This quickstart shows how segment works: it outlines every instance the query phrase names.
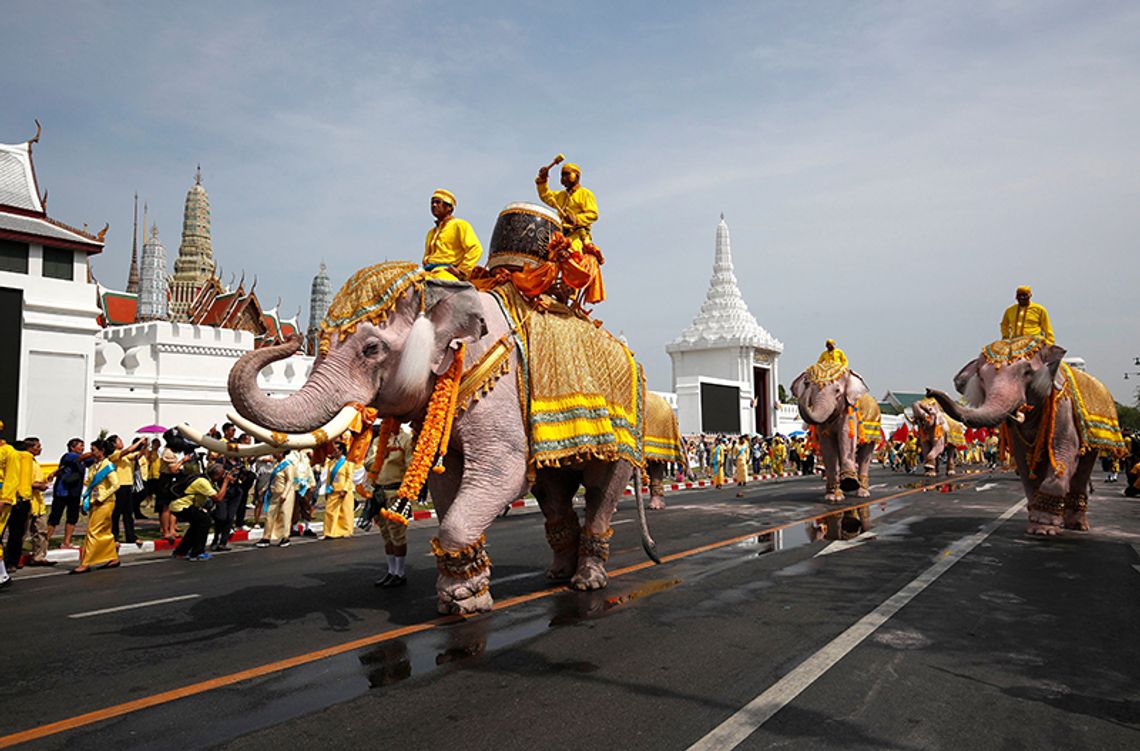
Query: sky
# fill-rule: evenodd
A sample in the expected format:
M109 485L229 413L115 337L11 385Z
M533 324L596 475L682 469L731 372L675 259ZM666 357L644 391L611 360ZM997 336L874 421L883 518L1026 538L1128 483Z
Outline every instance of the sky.
M173 265L185 197L199 163L211 203L214 254L224 274L256 275L258 297L307 323L310 283L323 259L336 289L356 269L382 260L421 259L432 190L446 186L487 247L498 211L510 201L535 201L534 173L560 152L579 165L601 208L593 237L604 253L608 298L594 314L628 339L655 390L672 389L666 346L700 310L712 271L715 229L722 211L731 232L735 270L744 298L759 322L784 343L779 382L787 386L834 337L875 393L949 386L953 374L993 339L1017 284L1030 284L1051 315L1059 341L1124 402L1132 402L1140 355L1137 246L1140 235L1140 4L1123 2L576 2L560 7L506 2L146 3L44 0L7 7L0 113L0 143L22 143L44 124L34 161L51 217L95 230L109 222L106 250L92 262L103 285L124 289L130 258L133 194L145 200Z

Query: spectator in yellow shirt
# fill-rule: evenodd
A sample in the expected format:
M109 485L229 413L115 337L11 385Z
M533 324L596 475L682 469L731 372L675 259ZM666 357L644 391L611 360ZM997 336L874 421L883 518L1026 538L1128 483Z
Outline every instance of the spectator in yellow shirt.
M1048 345L1054 345L1055 339L1048 313L1044 307L1036 303L1031 303L1032 291L1029 286L1021 286L1017 288L1015 296L1017 303L1006 309L1001 322L1001 334L1003 339L1011 339L1023 336L1038 336L1043 337Z
M115 505L111 520L112 533L117 542L119 538L119 527L121 518L127 544L141 545L137 539L134 527L135 516L134 495L134 471L133 467L134 455L146 446L146 438L139 438L127 448L120 436L112 435L105 440L112 451L107 458L115 467L119 482L119 486L116 492Z
M455 196L449 191L440 188L433 193L430 206L436 225L429 230L425 239L423 265L430 278L455 281L466 281L482 256L482 247L470 223L453 215L456 204Z

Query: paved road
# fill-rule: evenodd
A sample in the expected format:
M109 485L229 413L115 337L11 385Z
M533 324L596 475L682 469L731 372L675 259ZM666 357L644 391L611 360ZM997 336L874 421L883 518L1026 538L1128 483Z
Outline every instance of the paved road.
M426 553L431 525L411 530L411 586L397 591L374 590L370 580L382 570L379 537L297 544L286 550L242 550L199 564L156 558L83 577L27 574L0 596L0 640L30 648L7 650L0 694L0 736L47 726L28 747L251 748L354 746L513 748L582 747L648 749L721 748L1140 748L1140 597L1140 505L1119 497L1093 496L1093 533L1050 541L1026 538L1018 485L1006 476L983 476L928 491L905 486L917 480L879 472L867 532L853 542L836 542L834 519L826 534L801 520L826 512L814 477L755 485L740 500L729 490L680 493L650 519L662 552L682 555L661 566L644 566L631 503L624 503L615 526L610 587L598 593L551 592L541 578L547 555L538 514L510 514L490 530L497 612L465 621L436 617L432 560Z

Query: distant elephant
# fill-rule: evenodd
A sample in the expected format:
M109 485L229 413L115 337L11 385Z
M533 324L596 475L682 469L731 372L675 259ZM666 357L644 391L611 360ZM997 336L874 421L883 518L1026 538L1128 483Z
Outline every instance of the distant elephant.
M797 400L800 414L803 420L814 427L823 461L826 478L825 500L832 503L844 500L844 492L855 492L857 497L869 497L869 470L878 438L880 410L862 377L845 367L815 364L799 375L792 384L792 394Z
M915 402L912 407L920 453L926 476L933 477L937 476L937 465L939 457L945 457L946 475L950 477L956 475L955 464L957 456L957 447L953 441L953 436L960 435L962 431L960 423L949 418L944 414L933 399L927 398Z
M440 613L470 613L490 610L493 603L489 590L491 568L483 534L507 504L532 490L546 518L546 533L554 558L547 575L552 579L568 579L574 589L594 589L606 586L611 518L634 469L628 461L599 459L557 468L538 468L533 486L528 482L528 435L519 388L520 354L512 343L512 325L496 298L465 283L425 279L409 264L382 264L360 271L349 280L333 302L333 311L343 295L358 295L351 309L362 314L330 330L305 385L286 399L268 398L256 380L259 372L270 363L294 354L302 344L298 339L248 352L232 367L228 391L239 414L262 428L255 435L272 435L274 442L312 437L327 440L345 407L354 403L374 408L380 416L421 424L436 381L450 367L461 343L466 343L465 365L475 366L488 351L508 341L504 370L489 370L488 390L455 416L442 474L429 471L427 480L439 519L438 538L432 542L438 568L437 591ZM400 288L383 286L376 275L400 273L415 280ZM581 525L571 502L579 485L585 485L585 523ZM645 523L639 483L635 483L644 545L655 556Z
M676 464L684 467L685 461L677 419L670 405L658 393L646 392L646 401L644 439L650 499L648 508L658 510L666 508L664 479L668 464Z
M939 390L926 390L949 416L975 428L1003 426L1028 500L1029 534L1054 535L1065 529L1087 530L1087 491L1099 450L1123 456L1124 444L1119 432L1115 403L1107 389L1096 379L1063 363L1065 349L1031 336L999 341L986 346L981 355L966 365L954 378L955 389L965 396L965 406Z

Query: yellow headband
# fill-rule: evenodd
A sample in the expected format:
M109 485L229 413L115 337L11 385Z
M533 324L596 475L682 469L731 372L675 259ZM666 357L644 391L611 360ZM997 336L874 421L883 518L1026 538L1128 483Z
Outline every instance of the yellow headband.
M1031 287L1027 285L1022 285L1017 288L1016 293L1019 294L1023 293L1032 295Z
M563 164L562 169L563 172L572 171L581 176L581 170L579 166L573 163L567 162Z
M438 198L452 206L454 208L456 205L456 200L454 195L450 191L443 189L438 189L432 194L432 198Z

